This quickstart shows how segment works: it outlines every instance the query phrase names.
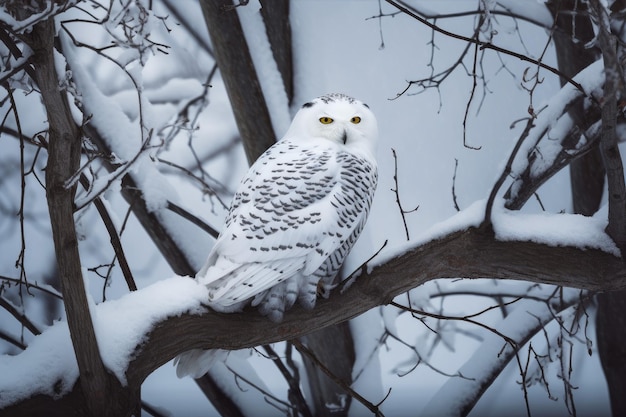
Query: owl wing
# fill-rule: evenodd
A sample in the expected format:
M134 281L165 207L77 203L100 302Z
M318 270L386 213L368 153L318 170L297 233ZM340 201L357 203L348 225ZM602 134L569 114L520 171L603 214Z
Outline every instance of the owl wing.
M226 227L218 239L205 267L199 274L201 281L212 289L212 299L226 305L240 302L294 276L305 276L313 274L325 261L351 234L360 217L366 215L366 211L360 213L353 208L340 207L350 203L350 186L342 176L335 145L326 140L308 142L306 147L284 140L277 143L258 159L242 182L234 198L232 206L226 221Z

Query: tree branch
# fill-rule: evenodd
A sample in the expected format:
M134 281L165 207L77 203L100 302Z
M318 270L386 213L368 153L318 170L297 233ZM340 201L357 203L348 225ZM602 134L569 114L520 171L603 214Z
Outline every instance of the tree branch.
M224 6L226 2L222 0L201 0L200 4L206 21L214 50L214 55L218 64L242 139L245 144L244 148L250 165L268 148L275 142L276 136L272 128L271 120L254 66L237 13L234 9L225 10ZM257 103L249 106L248 103Z
M20 312L3 297L0 294L0 308L2 308L10 314L24 327L30 331L34 335L38 335L42 333L36 326L25 314Z
M243 314L224 314L209 312L201 315L184 314L156 323L152 330L141 339L145 341L133 354L126 373L128 385L131 389L138 387L151 372L182 352L196 348L208 349L212 348L241 349L292 339L350 319L372 308L389 303L395 297L432 279L456 277L513 279L539 283L555 284L596 291L608 291L626 288L626 270L621 259L599 250L568 247L553 247L532 242L498 241L489 233L470 228L424 244L373 268L370 273L360 276L349 289L342 292L333 291L328 299L320 299L314 310L307 310L297 305L286 314L283 322L274 324L254 311ZM65 401L78 399L76 392L82 389L78 383L73 392L54 402L56 408L67 406ZM2 411L10 415L17 415L29 405L30 399ZM45 403L45 396L37 396L36 401Z
M563 298L551 299L546 300L544 304L539 306L531 306L535 301L524 300L522 305L517 307L509 316L505 318L487 333L485 339L468 360L459 369L459 373L466 378L449 378L428 402L422 413L426 416L438 415L455 416L467 416L481 397L511 360L516 359L522 381L522 388L525 392L527 388L527 375L522 367L519 351L528 341L549 323L556 318L557 313L576 304L580 301L580 295L575 291L569 291ZM524 330L513 333L510 337L500 333L509 331L512 322ZM465 394L452 399L449 392L462 392ZM480 369L476 369L475 364L480 362L487 364Z
M183 314L160 323L145 337L146 341L136 354L127 371L128 384L139 384L156 368L182 352L196 348L240 349L292 339L350 319L374 307L389 303L394 297L433 279L455 277L512 279L561 285L597 291L606 291L626 288L626 270L621 259L595 249L582 250L571 247L553 247L531 242L507 242L495 240L487 233L471 228L419 246L375 268L368 274L359 277L351 287L340 294L335 290L327 300L321 299L312 311L296 306L286 314L283 322L276 324L253 312L246 314L227 314L209 313L201 315Z
M584 93L582 86L577 82L568 77L558 69L525 55L514 52L505 48L502 48L490 43L475 39L447 31L430 22L418 14L410 10L410 8L402 1L386 0L386 2L392 5L400 10L404 13L432 29L447 36L467 42L478 45L483 49L490 49L503 54L512 56L522 61L529 62L534 64L558 76Z

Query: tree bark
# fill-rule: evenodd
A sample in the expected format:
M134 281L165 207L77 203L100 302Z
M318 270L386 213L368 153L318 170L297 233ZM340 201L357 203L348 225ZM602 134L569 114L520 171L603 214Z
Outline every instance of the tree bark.
M291 103L294 95L291 29L289 15L289 0L260 0L262 6L261 11L274 59L281 75L289 103Z
M597 295L596 332L596 337L598 345L598 352L607 383L610 398L612 415L618 417L626 415L626 338L624 330L626 326L626 291L616 291Z
M277 138L273 130L270 116L257 75L236 10L231 7L233 3L223 0L201 0L200 3L214 50L214 54L231 103L235 118L250 165L268 148L275 143Z
M323 365L327 369L338 378L349 386L352 384L352 374L355 357L354 344L349 323L346 321L317 331L301 338L301 340L312 352ZM319 417L334 417L347 416L352 399L350 394L332 380L307 356L302 356L308 378L308 384L311 391L311 400L315 410L315 415Z
M581 10L578 14L577 9L586 8L586 4L575 0L550 0L547 5L554 17L556 29L553 34L558 67L566 75L571 78L599 58L598 50L585 47L595 36L592 24L585 10ZM599 149L597 146L586 154L575 160L570 165L570 179L573 209L575 213L591 216L598 210L603 191L605 174ZM577 125L582 127L583 132L586 125L583 105L581 101L569 110L570 115ZM561 85L565 85L565 81L560 79Z
M138 389L146 377L156 369L176 356L190 349L206 348L242 349L292 339L349 320L374 307L386 304L395 297L432 279L455 277L512 279L560 285L583 289L608 291L626 289L626 272L622 259L598 250L548 246L532 242L497 241L492 235L471 227L426 243L372 268L371 273L364 273L348 289L332 291L328 299L321 299L314 310L306 310L297 305L285 315L283 323L273 323L253 311L242 314L221 314L209 311L204 314L187 314L171 317L155 325L142 339L143 343L134 351L126 373L129 390ZM51 404L60 409L70 407L85 408L85 398L81 395L82 386L77 384L72 394L53 401L48 398L47 407L40 410L40 415L51 414ZM23 410L33 410L34 400L27 399L2 411L5 416L23 416ZM44 405L41 395L36 402Z
M626 193L623 164L618 145L616 119L618 110L617 101L623 100L624 94L621 77L623 73L619 68L617 53L617 40L615 35L611 33L608 15L603 15L605 8L597 1L591 1L590 6L597 18L599 33L597 37L601 46L606 76L602 117L602 137L600 148L607 178L609 214L608 234L616 241L623 254L626 249ZM599 294L598 299L597 326L598 348L609 391L611 403L611 410L614 416L623 416L626 412L626 334L622 330L626 320L626 292L621 291L614 294Z
M74 205L75 186L70 187L65 183L80 167L81 137L73 120L65 92L59 89L59 79L54 65L53 44L55 30L53 18L37 24L24 39L34 51L35 80L40 90L42 99L47 112L49 128L48 133L49 137L48 156L46 171L46 191L57 264L68 324L80 375L79 383L86 405L85 409L93 416L121 416L136 408L139 402L138 387L135 391L123 387L115 377L108 373L102 362L89 309L83 278L73 213Z
M598 304L596 316L596 337L599 355L608 386L612 412L615 417L626 415L626 333L616 329L623 329L626 324L626 291L616 291L599 294L596 299ZM575 10L586 6L585 2L561 1L548 2L554 16L558 30L553 33L559 69L570 77L600 58L597 50L584 47L596 36L586 10ZM599 209L604 189L605 171L600 150L597 146L589 152L571 163L570 168L570 179L572 194L573 211L590 217ZM575 121L585 123L582 105L571 109L570 114Z

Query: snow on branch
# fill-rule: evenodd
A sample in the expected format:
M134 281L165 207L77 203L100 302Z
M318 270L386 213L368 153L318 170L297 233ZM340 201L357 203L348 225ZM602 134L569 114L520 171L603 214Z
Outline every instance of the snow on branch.
M205 256L208 245L207 236L199 229L179 216L168 211L167 207L180 201L178 193L157 167L149 152L161 145L152 133L155 127L151 122L152 116L146 116L151 112L150 104L142 93L142 80L140 70L126 72L137 88L137 104L139 108L139 117L135 120L131 120L116 101L102 92L82 63L76 46L72 38L64 32L60 32L65 58L70 69L68 76L81 94L74 98L79 101L87 122L83 129L94 142L104 142L102 146L117 162L110 173L94 178L89 191L76 202L78 207L83 207L110 187L119 187L132 182L132 188L138 190L148 212L156 216L172 240L184 250L184 257L194 270L198 269ZM178 273L193 274L189 268L179 268ZM189 244L190 242L207 242L207 246Z
M196 313L200 311L202 301L209 298L205 287L200 286L192 279L176 277L161 281L142 290L130 293L120 299L108 301L91 307L95 331L103 363L121 382L126 383L125 371L136 350L143 344L145 335L150 334L153 324L183 313ZM20 377L0 380L0 409L36 394L43 394L58 398L70 392L78 377L78 367L75 357L67 352L73 352L68 327L66 322L57 322L38 337L20 354L16 356L0 355L0 374Z
M482 394L492 383L502 370L513 358L517 358L518 363L524 382L524 390L527 382L527 376L518 353L519 349L544 326L556 317L556 312L570 306L577 304L581 298L581 290L566 289L549 297L537 307L537 301L531 300L524 300L516 306L515 310L490 331L485 333L485 338L475 352L458 371L465 378L449 378L431 399L422 412L421 416L436 416L440 417L466 415L473 407ZM507 335L503 338L502 334Z
M25 33L31 30L37 24L73 7L77 2L77 0L72 0L60 2L56 1L36 2L30 2L30 4L26 4L22 1L4 1L0 10L0 26L7 28L13 33Z
M242 349L295 338L350 319L372 308L389 303L394 297L433 279L450 277L515 279L539 283L548 283L590 290L614 290L626 287L626 273L621 259L598 248L608 249L598 241L602 228L595 219L568 215L571 225L598 232L573 246L565 246L568 238L546 240L542 243L514 240L519 233L509 234L507 240L499 240L489 233L467 225L478 221L478 216L460 212L462 222L456 219L436 228L417 243L389 253L382 262L365 270L347 290L332 291L328 299L321 299L312 311L296 306L287 313L282 323L273 323L251 310L243 314L218 314L203 308L202 303L207 297L205 288L188 278L175 277L126 295L122 299L101 304L93 309L96 332L106 366L131 387L138 387L151 372L182 352L195 348ZM77 376L75 363L55 360L68 345L69 336L65 323L58 323L38 336L22 355L0 357L0 373L9 372L20 377L0 386L0 407L7 407L37 392L58 398L68 393L69 389L80 390L80 384L73 384ZM48 358L47 374L42 375L39 367L29 365L29 359L34 356ZM469 209L475 213L483 213L481 204ZM498 231L498 220L493 226Z
M626 273L621 266L621 260L604 252L593 250L582 251L571 247L551 247L530 242L502 242L486 236L473 227L420 245L376 267L356 280L354 284L340 295L338 291L334 291L328 300L321 300L312 312L295 306L282 323L274 324L255 314L236 315L208 314L201 316L183 315L159 324L149 336L151 343L145 345L146 349L133 361L127 373L127 377L146 377L141 370L150 350L171 351L166 357L171 357L190 348L217 347L236 349L293 338L317 329L349 319L376 306L387 303L396 296L429 280L440 277L464 277L473 278L493 276L501 278L520 279L536 282L560 283L575 287L594 289L622 288L625 284ZM185 328L186 338L176 337L177 343L162 344L162 338L171 339L170 332L179 333ZM567 264L561 259L572 259Z
M599 141L600 127L600 111L597 105L602 96L602 87L604 83L604 68L600 59L575 76L574 80L582 87L584 91L567 84L541 109L534 120L530 120L531 126L526 137L520 137L521 143L513 161L510 174L514 179L505 194L506 207L510 209L519 209L538 188L553 175L572 161L592 148ZM576 124L569 114L569 109L581 102L587 110L583 125Z

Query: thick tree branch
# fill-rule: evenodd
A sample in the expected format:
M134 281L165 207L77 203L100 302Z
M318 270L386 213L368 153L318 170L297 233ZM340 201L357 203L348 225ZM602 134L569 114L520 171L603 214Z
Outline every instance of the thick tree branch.
M334 290L328 300L320 300L315 308L309 311L297 306L287 313L283 322L276 324L253 312L246 314L224 314L184 315L169 319L155 327L129 367L127 374L129 384L139 384L154 369L184 351L195 348L212 348L241 349L299 337L328 326L348 320L376 306L386 304L395 297L432 279L454 277L511 279L560 285L598 291L618 290L626 287L626 270L621 259L595 249L582 250L570 247L552 247L531 242L506 242L494 240L489 234L472 228L427 243L373 269L370 273L359 277L353 285L342 293Z
M275 142L277 136L273 132L271 120L262 91L237 13L234 9L223 7L230 2L222 0L202 0L200 2L214 49L214 54L222 76L235 117L239 132L245 144L246 155L250 164L254 162L261 154Z
M261 12L266 29L267 36L270 43L274 58L282 77L285 89L289 102L292 100L294 91L293 74L292 46L291 37L291 27L289 17L289 0L261 0Z
M370 273L360 276L351 287L342 292L333 291L327 300L319 300L315 309L309 311L297 306L286 314L283 322L275 324L253 311L242 314L222 314L210 312L200 315L185 314L170 318L158 324L143 338L145 342L137 348L126 374L129 387L139 387L145 378L157 368L182 352L196 348L213 348L240 349L292 339L350 319L376 306L387 304L395 297L432 279L456 277L513 279L539 283L555 284L597 291L608 291L626 288L626 271L622 259L595 249L583 250L571 247L553 247L531 242L507 242L495 240L491 234L472 228L424 244L372 269ZM22 410L33 406L32 400L25 400L20 404L2 411L10 415L19 415ZM82 388L78 384L73 393L55 402L55 407L64 407L65 401L76 400L76 392ZM47 397L37 396L36 401L45 403ZM52 400L48 398L47 408Z

